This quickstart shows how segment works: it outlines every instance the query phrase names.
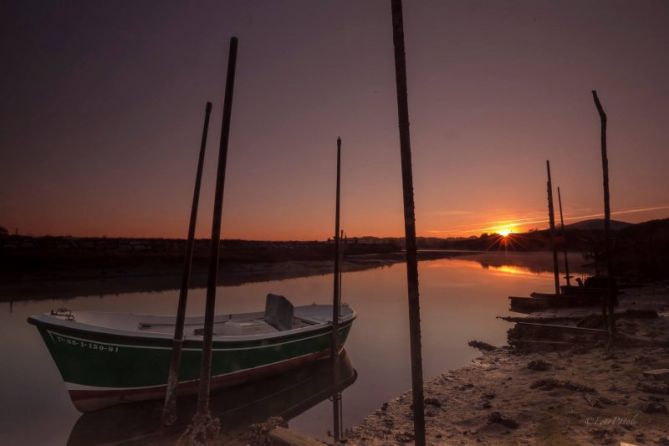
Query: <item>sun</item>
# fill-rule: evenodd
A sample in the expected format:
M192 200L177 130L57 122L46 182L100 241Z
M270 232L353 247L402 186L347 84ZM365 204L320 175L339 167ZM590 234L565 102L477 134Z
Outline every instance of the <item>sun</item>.
M505 238L512 234L513 232L512 228L506 227L505 228L501 228L498 232L501 236Z

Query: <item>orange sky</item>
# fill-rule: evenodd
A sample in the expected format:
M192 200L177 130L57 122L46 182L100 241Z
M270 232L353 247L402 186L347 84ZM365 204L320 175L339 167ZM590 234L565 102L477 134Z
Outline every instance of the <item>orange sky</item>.
M224 206L223 238L325 240L333 231L336 137L343 137L342 224L348 235L403 236L403 220L390 13L388 2L331 1L296 1L285 5L278 2L142 2L131 9L122 3L76 2L35 7L18 1L7 14L3 64L0 109L0 225L35 235L185 237L204 107L206 100L214 102L197 236L209 237L228 38L234 33L240 40ZM546 226L545 160L551 159L554 187L561 186L567 221L598 216L602 211L601 160L599 150L599 122L590 91L595 87L609 116L609 149L613 218L633 222L669 217L669 133L665 130L669 117L669 5L664 2L563 2L517 0L509 2L408 1L404 7L417 227L421 236L469 236L509 224L520 230Z

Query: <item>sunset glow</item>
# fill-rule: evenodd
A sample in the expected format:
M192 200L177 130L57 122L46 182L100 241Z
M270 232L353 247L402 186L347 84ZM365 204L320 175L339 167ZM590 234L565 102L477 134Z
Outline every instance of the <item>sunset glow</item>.
M0 95L0 348L6 358L0 388L7 410L0 414L0 445L51 444L270 444L528 444L669 444L669 402L665 398L668 374L669 290L669 56L669 0L509 0L307 0L9 1L2 3Z
M146 4L136 12L102 2L83 2L76 7L83 18L70 29L70 9L50 5L48 26L33 26L36 17L29 5L14 1L16 44L8 47L3 63L9 67L0 108L4 130L0 136L0 226L21 234L126 237L186 237L204 100L213 100L212 125L208 142L196 236L209 237L223 91L220 74L226 70L221 47L233 30L243 39L225 189L222 237L270 240L326 240L332 233L336 136L342 136L342 226L350 236L400 237L404 232L395 101L392 42L387 40L389 11L384 2L337 2L288 8L278 2L221 2L165 8L160 15L145 20L154 8ZM574 8L561 8L558 2L533 2L504 6L495 2L480 10L462 2L431 2L413 4L405 25L415 33L406 41L410 57L413 167L417 235L428 237L472 237L485 233L516 234L547 227L544 160L552 158L555 187L561 186L566 224L600 215L603 211L598 121L589 92L597 86L619 123L610 142L613 217L633 223L669 216L667 193L669 181L663 170L669 162L669 135L663 128L669 117L669 92L654 86L664 84L669 72L665 37L666 17L650 2L620 5L619 11L588 27L573 20ZM84 63L86 70L52 62L50 53L41 50L55 42L68 50L67 60ZM578 4L584 18L601 12L593 2ZM552 56L544 59L534 41L550 47ZM46 85L46 79L55 80L45 97L36 86ZM172 42L171 51L155 51L164 42ZM114 76L104 76L110 63L115 66ZM570 64L566 72L554 68Z

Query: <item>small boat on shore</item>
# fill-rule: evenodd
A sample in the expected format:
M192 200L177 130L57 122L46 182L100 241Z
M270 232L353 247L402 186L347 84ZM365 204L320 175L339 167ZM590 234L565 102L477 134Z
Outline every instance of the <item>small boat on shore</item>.
M526 313L541 311L559 306L560 306L561 302L550 298L530 296L531 297L519 296L509 296L510 306L510 310L515 312Z
M562 294L532 292L529 297L509 296L510 306L510 310L516 312L527 313L557 308L588 307L600 306L604 300L608 291L606 288L587 286L561 286ZM614 289L614 297L616 303L617 301L618 289Z
M175 316L139 315L130 313L76 312L61 310L46 314L28 317L28 322L36 326L61 374L73 403L77 409L83 412L93 411L119 403L164 398L167 376L173 344ZM330 356L332 333L332 305L309 305L293 307L284 297L269 294L264 312L215 315L214 326L211 385L213 389L239 384L283 372ZM177 394L197 393L201 359L204 317L191 317L185 319L185 333ZM338 331L339 345L342 350L356 314L348 305L341 305Z

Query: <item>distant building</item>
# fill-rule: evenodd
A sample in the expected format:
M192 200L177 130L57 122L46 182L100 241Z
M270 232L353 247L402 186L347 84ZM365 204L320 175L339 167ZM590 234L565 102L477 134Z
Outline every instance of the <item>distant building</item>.
M7 229L1 226L0 227L0 237L5 237L9 236L9 233Z

